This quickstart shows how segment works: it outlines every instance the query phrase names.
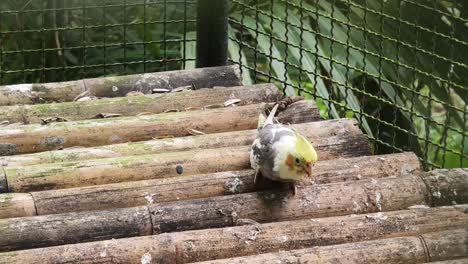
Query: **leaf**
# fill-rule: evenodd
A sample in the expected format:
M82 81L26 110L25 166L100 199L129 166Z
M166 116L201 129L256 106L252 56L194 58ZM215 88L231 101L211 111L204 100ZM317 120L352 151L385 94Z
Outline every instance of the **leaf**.
M181 43L180 51L183 57L187 58L185 59L190 59L185 62L185 69L193 69L195 68L196 50L196 42L194 41L189 41L191 42ZM186 39L195 39L196 37L196 33L195 31L191 31L186 33ZM184 50L184 44L185 46L185 55L183 54Z
M295 89L289 84L293 84L292 80L287 72L287 68L283 58L282 54L276 45L267 37L263 34L256 34L255 31L256 26L258 25L258 31L261 32L266 33L264 27L259 23L256 25L255 19L248 17L244 17L243 21L246 26L246 30L256 39L258 47L264 54L270 55L270 49L271 51L271 65L273 70L276 74L276 76L286 82L285 89L286 95L291 96L296 95ZM233 16L233 17L239 20L238 14Z
M308 52L303 52L301 61L301 54L298 48L294 48L292 45L288 45L289 50L294 57L300 62L300 66L306 71L306 74L315 87L317 93L323 98L329 101L330 97L328 91L322 79L315 74L318 70L316 68L316 56L314 56ZM296 46L300 46L301 39L297 28L291 27L289 29L289 33L290 43ZM286 35L286 29L283 23L276 20L272 22L275 29L274 34L280 39ZM315 36L307 32L303 32L304 34L303 38L309 41L308 46L315 46ZM334 118L339 118L339 115L337 111L334 104L330 104L330 111ZM261 20L264 24L268 24L266 20L262 15ZM290 19L297 21L298 19L291 15Z
M246 56L236 41L232 41L236 38L233 27L229 27L229 36L228 51L230 56L232 60L240 65L248 65ZM253 83L250 73L251 72L247 69L243 69L242 72L242 80L244 85L252 85Z

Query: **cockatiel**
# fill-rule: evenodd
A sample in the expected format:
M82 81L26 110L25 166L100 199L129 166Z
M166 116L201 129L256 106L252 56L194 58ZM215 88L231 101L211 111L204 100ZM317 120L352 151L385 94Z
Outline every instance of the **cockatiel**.
M261 174L262 176L274 181L286 182L292 184L294 195L296 191L295 182L301 180L305 175L311 176L313 164L318 160L317 154L313 146L304 136L297 132L280 124L274 124L273 119L279 104L276 104L266 119L260 114L258 126L258 134L252 145L250 155L251 166L256 172L254 182L256 182L258 174Z

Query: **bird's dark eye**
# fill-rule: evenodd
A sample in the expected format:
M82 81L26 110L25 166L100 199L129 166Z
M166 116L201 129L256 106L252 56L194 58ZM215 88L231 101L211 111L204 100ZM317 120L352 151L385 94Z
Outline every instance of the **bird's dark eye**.
M300 162L299 158L296 158L295 160L296 164L299 164Z

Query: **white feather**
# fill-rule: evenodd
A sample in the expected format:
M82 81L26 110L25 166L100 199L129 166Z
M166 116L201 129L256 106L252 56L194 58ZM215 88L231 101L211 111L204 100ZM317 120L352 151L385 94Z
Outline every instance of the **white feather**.
M273 144L273 148L277 154L275 158L274 163L273 171L278 172L280 171L280 168L284 166L284 162L286 159L288 154L295 155L296 153L295 147L296 139L294 136L284 136L278 141Z

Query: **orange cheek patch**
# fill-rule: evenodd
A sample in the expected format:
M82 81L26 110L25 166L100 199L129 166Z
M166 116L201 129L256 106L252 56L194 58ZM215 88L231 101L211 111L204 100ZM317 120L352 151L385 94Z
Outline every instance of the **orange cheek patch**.
M294 160L295 160L293 156L290 153L287 157L286 161L286 165L291 169L293 168L294 164Z

